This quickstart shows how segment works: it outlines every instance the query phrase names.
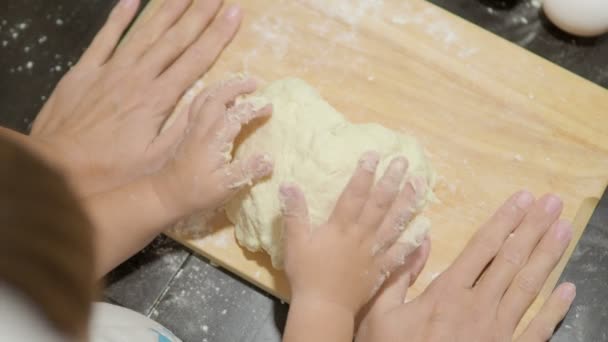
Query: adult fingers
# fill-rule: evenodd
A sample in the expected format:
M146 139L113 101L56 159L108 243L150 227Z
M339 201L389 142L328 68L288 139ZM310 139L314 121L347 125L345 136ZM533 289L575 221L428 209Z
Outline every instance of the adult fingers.
M195 0L191 7L176 24L167 31L144 55L140 63L141 67L153 78L155 78L180 56L200 35L208 26L211 21L220 9L222 2L221 0Z
M540 292L548 277L559 261L567 248L572 238L573 230L572 226L568 221L560 220L552 226L549 232L545 235L532 254L528 263L515 278L501 300L498 311L499 315L506 325L515 329L521 318Z
M111 57L123 34L133 19L137 12L141 0L121 0L113 9L107 21L95 38L80 60L79 64L86 66L98 66L102 65Z
M284 237L287 244L304 239L309 236L310 230L310 222L307 203L304 195L298 186L291 184L281 184L279 191L279 197L281 205L283 224L284 222Z
M228 43L232 40L238 29L242 18L242 13L239 5L232 5L225 10L222 14L217 16L212 23L200 37L159 77L159 81L163 88L168 86L172 89L184 89L188 87L210 68ZM181 95L181 90L171 95L177 98Z
M406 173L408 166L408 161L403 157L397 157L392 160L382 177L372 191L358 219L359 227L365 231L371 232L374 237L380 225L400 192L400 186Z
M121 65L127 65L138 59L153 46L156 41L170 28L174 25L191 4L192 0L165 0L158 11L147 21L139 26L117 50L113 59Z
M452 265L446 272L446 276L450 277L454 285L467 288L472 287L484 269L496 255L509 235L516 229L534 201L533 195L526 191L522 191L511 196L483 226L473 237Z
M342 227L344 223L352 223L358 217L366 202L374 182L375 173L379 163L380 155L374 151L367 151L359 160L358 165L351 179L339 198L335 207L329 219L329 223L334 223Z
M480 282L478 286L482 296L486 299L497 303L501 298L517 274L526 264L531 254L541 239L560 215L563 206L561 201L557 196L551 195L545 195L534 204L512 236L505 243L503 247L491 264Z
M559 323L563 320L574 300L576 296L576 288L574 284L568 283L562 284L554 291L541 310L528 326L524 332L517 340L517 342L546 342L552 337L555 329Z

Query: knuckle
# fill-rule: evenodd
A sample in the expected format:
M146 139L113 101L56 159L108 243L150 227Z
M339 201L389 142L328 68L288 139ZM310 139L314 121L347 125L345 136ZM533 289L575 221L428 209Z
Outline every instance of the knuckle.
M511 249L507 249L501 253L501 259L507 264L519 269L519 268L523 267L525 263L527 260L526 256L521 252L517 250Z
M492 236L488 236L487 234L478 234L473 237L472 242L472 246L482 254L485 256L494 256L498 251L501 247L503 242L496 238Z
M521 274L517 279L516 283L517 289L526 295L531 296L536 296L540 291L542 287L542 282L539 281L537 277L527 274Z

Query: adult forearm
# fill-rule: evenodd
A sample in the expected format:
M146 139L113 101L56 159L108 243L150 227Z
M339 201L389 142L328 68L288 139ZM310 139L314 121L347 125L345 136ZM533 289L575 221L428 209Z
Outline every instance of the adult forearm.
M143 248L167 227L179 219L180 215L169 210L163 205L151 182L150 177L144 177L136 181L109 192L96 195L86 200L86 207L95 227L95 244L97 261L96 274L101 277L118 265Z

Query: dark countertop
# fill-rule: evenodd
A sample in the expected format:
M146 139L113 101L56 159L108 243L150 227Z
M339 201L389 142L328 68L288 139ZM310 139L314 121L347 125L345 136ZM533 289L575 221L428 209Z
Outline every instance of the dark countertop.
M154 243L110 274L105 297L107 301L130 307L159 321L185 341L279 341L287 312L287 306L228 273L215 267L203 258L194 255L183 247L163 237L159 237ZM99 0L78 1L74 0L6 0L0 11L0 93L0 124L27 133L33 119L61 76L73 65L101 25L115 1ZM516 1L506 0L433 0L431 1L604 87L608 87L608 37L593 39L578 39L560 32L538 15L537 0ZM555 341L595 341L607 339L585 339L590 336L599 337L606 336L608 330L599 323L596 311L588 312L586 303L596 303L593 310L601 310L599 296L603 297L602 292L585 282L579 291L576 305ZM564 274L572 279L608 282L605 262L607 244L597 243L607 236L602 217L597 214L572 259L590 272ZM507 6L496 6L505 1ZM577 264L569 269L578 270Z

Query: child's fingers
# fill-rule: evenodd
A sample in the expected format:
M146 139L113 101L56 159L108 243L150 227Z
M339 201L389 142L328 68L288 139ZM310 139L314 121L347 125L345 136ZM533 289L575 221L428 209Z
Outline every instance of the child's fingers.
M132 34L118 49L116 54L116 58L120 65L130 64L132 62L139 59L167 30L175 24L190 5L193 0L165 0L159 10L148 20L137 28Z
M398 268L403 265L406 261L408 256L414 252L418 247L410 243L400 242L396 242L386 250L384 254L380 255L379 262L380 267L383 273L391 273Z
M412 183L408 182L403 188L401 192L396 199L381 225L376 235L371 237L381 250L384 250L392 245L402 234L414 216L417 197L416 191Z
M373 190L360 215L358 221L361 228L375 236L376 232L394 201L399 193L400 187L408 167L408 162L406 158L402 157L397 157L392 160L384 174L376 186Z
M518 338L517 342L546 342L551 338L557 325L561 322L567 313L576 295L576 288L574 284L568 283L562 284L554 291L541 310L528 326L522 335Z
M375 173L379 163L380 155L374 151L370 151L363 154L358 163L358 167L355 171L353 176L338 200L336 205L329 219L329 223L341 226L350 225L357 218L364 206L367 200L374 182Z
M222 82L217 84L199 94L193 105L194 114L193 119L198 119L202 116L211 116L215 113L215 118L225 113L229 104L233 103L239 96L243 96L252 93L257 89L257 85L255 79L244 79L238 78ZM214 118L212 121L216 121Z
M223 13L217 15L212 23L198 39L159 77L163 86L175 87L178 89L185 89L194 82L211 67L224 48L232 39L238 30L242 17L242 11L238 5L232 5L226 9Z
M256 110L253 104L245 102L229 109L223 123L218 124L219 129L218 134L220 141L220 145L232 144L241 132L242 128L253 120L259 118L266 117L272 114L272 106L268 105ZM223 129L219 127L223 125Z
M110 58L124 32L133 19L139 7L140 0L121 0L113 9L107 21L101 30L96 36L90 46L86 51L81 59L82 65L89 66L101 66Z
M274 164L271 157L266 154L257 154L244 161L235 161L219 172L222 172L225 178L226 189L232 192L236 192L242 189L243 187L248 186L261 179L268 176L272 173Z
M200 137L205 138L211 132L219 135L220 143L226 142L225 136L239 133L241 128L240 125L228 125L227 118L230 110L232 117L237 115L245 116L237 111L244 109L244 106L227 110L226 107L238 97L255 91L256 85L254 80L249 80L235 79L224 83L217 84L205 90L198 95L191 105L189 118L191 124L197 125L197 131ZM268 108L264 107L258 111L248 114L254 117L267 115Z
M281 206L282 216L284 227L284 236L287 243L291 241L298 241L308 236L310 229L310 222L308 208L304 194L302 192L298 186L291 184L281 184L279 191L279 198Z
M430 254L430 239L426 238L422 245L410 255L402 266L396 269L394 273L375 296L367 305L359 316L359 321L363 320L372 315L383 314L400 306L404 303L409 287L414 284L419 275L422 271L427 261Z
M191 45L206 28L219 10L222 2L221 0L214 0L200 1L194 1L191 7L184 15L181 20L165 33L144 55L140 64L144 70L147 70L152 78L156 78L161 73Z

